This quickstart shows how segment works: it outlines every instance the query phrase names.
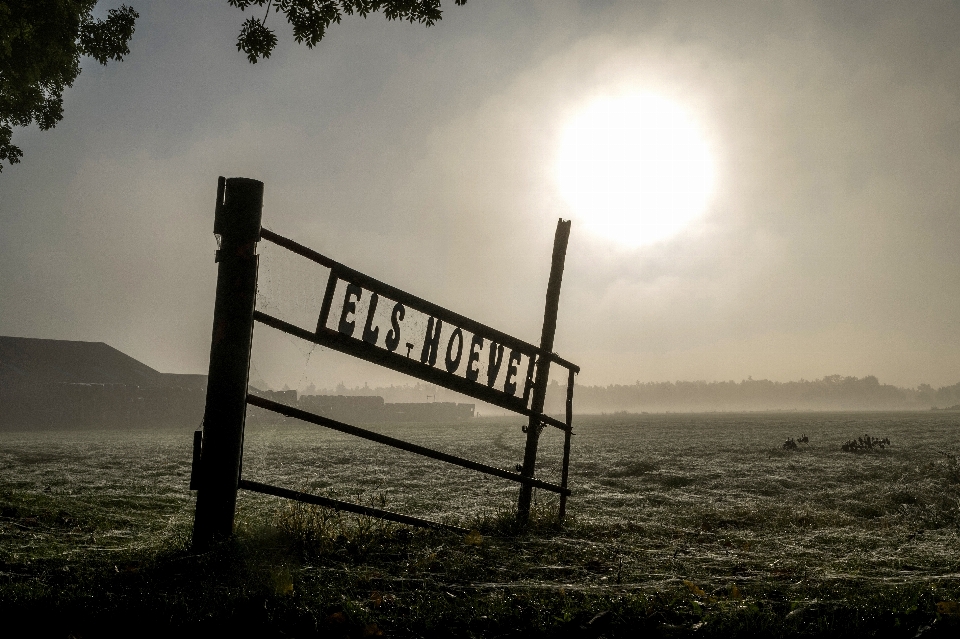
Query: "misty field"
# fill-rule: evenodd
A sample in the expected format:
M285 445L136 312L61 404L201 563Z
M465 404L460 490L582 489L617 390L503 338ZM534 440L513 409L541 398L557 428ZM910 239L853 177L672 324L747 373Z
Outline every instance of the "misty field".
M556 497L540 491L531 529L517 532L510 516L518 491L514 484L307 425L250 426L246 432L244 478L369 503L474 529L466 538L450 533L410 529L247 493L240 494L237 540L205 555L194 556L188 548L194 497L188 490L191 431L2 432L0 447L0 614L34 618L42 634L83 636L127 633L132 618L148 633L230 626L275 636L509 636L513 634L620 637L637 635L788 636L859 633L931 636L954 632L960 605L960 412L909 413L618 415L578 418L573 442L568 520L561 530L553 525ZM453 425L379 425L370 427L425 445L509 468L522 460L523 435L517 419L483 418ZM541 441L540 478L558 480L561 433L547 427ZM845 453L840 446L865 434L890 440L889 447ZM789 451L782 444L803 434L810 440Z

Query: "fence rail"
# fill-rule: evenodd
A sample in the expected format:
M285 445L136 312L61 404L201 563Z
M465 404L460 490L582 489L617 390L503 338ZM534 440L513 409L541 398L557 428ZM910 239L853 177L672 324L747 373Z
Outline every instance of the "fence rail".
M238 483L238 488L246 490L340 510L416 526L437 529L442 529L464 534L469 533L467 529L460 527L424 519L412 516L335 499L269 485L253 481L240 479Z
M347 424L303 410L295 408L253 395L248 395L247 400L248 404L301 420L413 453L487 474L499 477L564 495L570 495L570 490L560 486L483 463L477 462L410 443L399 439Z

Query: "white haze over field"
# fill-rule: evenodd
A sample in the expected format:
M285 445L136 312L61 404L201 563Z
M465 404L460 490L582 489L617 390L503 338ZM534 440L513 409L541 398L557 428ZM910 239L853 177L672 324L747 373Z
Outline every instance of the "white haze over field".
M17 130L24 162L0 173L0 334L106 342L164 372L206 372L215 282L213 208L218 174L265 181L264 225L393 285L531 342L538 342L556 218L574 219L560 304L556 351L582 366L579 384L601 384L683 379L811 379L831 374L866 376L901 386L960 382L960 179L960 5L948 2L665 2L542 0L445 4L444 19L433 28L354 17L334 26L315 51L296 44L275 15L281 41L272 58L251 66L233 45L244 15L222 2L128 0L141 14L128 59L104 68L89 60L65 100L65 119L53 131ZM634 248L593 234L561 195L555 175L564 126L599 97L646 91L680 105L698 122L717 166L708 209L683 231L659 243ZM275 387L405 383L406 378L261 329L257 333L254 373ZM270 264L264 247L264 278L311 276L310 266ZM264 301L281 305L282 291L264 291Z

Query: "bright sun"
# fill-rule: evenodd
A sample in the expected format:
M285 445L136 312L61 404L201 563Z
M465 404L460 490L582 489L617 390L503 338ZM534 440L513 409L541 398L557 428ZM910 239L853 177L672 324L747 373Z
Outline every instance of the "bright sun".
M557 175L560 191L587 227L601 235L631 246L651 244L671 237L704 212L713 189L714 167L708 146L694 120L677 104L653 94L640 93L632 95L598 100L575 117L566 128L561 142Z

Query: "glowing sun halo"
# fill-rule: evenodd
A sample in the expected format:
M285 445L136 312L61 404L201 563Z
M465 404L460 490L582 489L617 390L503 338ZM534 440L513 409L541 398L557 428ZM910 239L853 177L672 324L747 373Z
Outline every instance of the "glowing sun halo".
M642 93L627 96L597 100L568 123L561 141L557 177L560 191L586 226L596 233L632 246L651 244L672 237L704 211L713 190L714 174L713 160L698 126L680 106L653 94Z

